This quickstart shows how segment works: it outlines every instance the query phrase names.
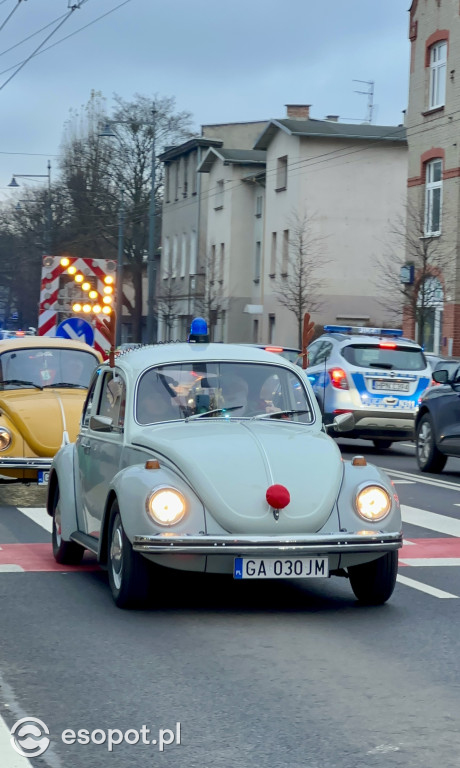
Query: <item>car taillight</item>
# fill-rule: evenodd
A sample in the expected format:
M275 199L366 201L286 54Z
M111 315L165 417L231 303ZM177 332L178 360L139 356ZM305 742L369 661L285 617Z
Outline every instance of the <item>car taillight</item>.
M396 349L396 343L392 342L380 342L379 345L380 348Z
M336 388L345 390L349 389L349 387L345 371L339 368L334 368L329 370L329 374L332 386Z

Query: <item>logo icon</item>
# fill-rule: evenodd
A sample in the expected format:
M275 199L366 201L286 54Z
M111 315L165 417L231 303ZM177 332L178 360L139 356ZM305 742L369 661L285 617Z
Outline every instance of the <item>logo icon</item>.
M10 742L14 750L22 756L29 757L36 757L41 755L46 751L50 744L49 733L48 727L40 719L32 717L26 717L17 721L13 726L10 732L11 736Z

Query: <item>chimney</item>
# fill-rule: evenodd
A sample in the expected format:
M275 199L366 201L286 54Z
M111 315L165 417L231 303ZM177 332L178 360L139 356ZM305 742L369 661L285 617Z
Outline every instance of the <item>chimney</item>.
M310 120L309 110L311 105L288 104L284 106L286 106L287 114L287 118L289 119Z
M339 118L339 116L335 115L330 115L326 116L325 120L333 122L338 122Z

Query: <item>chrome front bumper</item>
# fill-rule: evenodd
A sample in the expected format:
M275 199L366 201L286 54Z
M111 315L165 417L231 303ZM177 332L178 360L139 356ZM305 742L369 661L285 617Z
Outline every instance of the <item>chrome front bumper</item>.
M296 536L266 536L244 535L235 537L227 536L197 535L176 535L168 532L147 536L135 536L133 540L133 550L145 554L173 554L230 555L285 555L289 554L304 555L380 552L384 553L402 548L402 532L378 532L367 534L350 533Z
M31 458L24 458L13 457L9 458L0 458L0 475L2 469L42 470L49 471L52 463L52 458L39 458L35 457Z

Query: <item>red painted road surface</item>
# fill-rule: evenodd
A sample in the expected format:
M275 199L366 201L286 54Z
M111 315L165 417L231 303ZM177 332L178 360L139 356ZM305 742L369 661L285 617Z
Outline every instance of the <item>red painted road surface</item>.
M86 552L82 565L78 566L70 566L60 565L55 562L52 552L51 543L35 543L29 544L15 543L13 544L0 544L0 566L11 565L19 567L24 571L41 572L55 571L59 572L92 571L99 569L94 555ZM413 564L417 565L417 559L424 558L434 559L441 558L460 558L460 538L446 537L442 538L427 539L423 538L413 539L406 543L400 551L400 556L405 562L401 562L400 566L409 566L408 560L414 560Z
M0 567L3 565L17 565L25 571L57 571L64 572L97 570L99 567L93 555L86 552L82 565L78 566L72 566L60 565L54 561L51 543L34 543L30 544L16 543L11 544L0 544Z

